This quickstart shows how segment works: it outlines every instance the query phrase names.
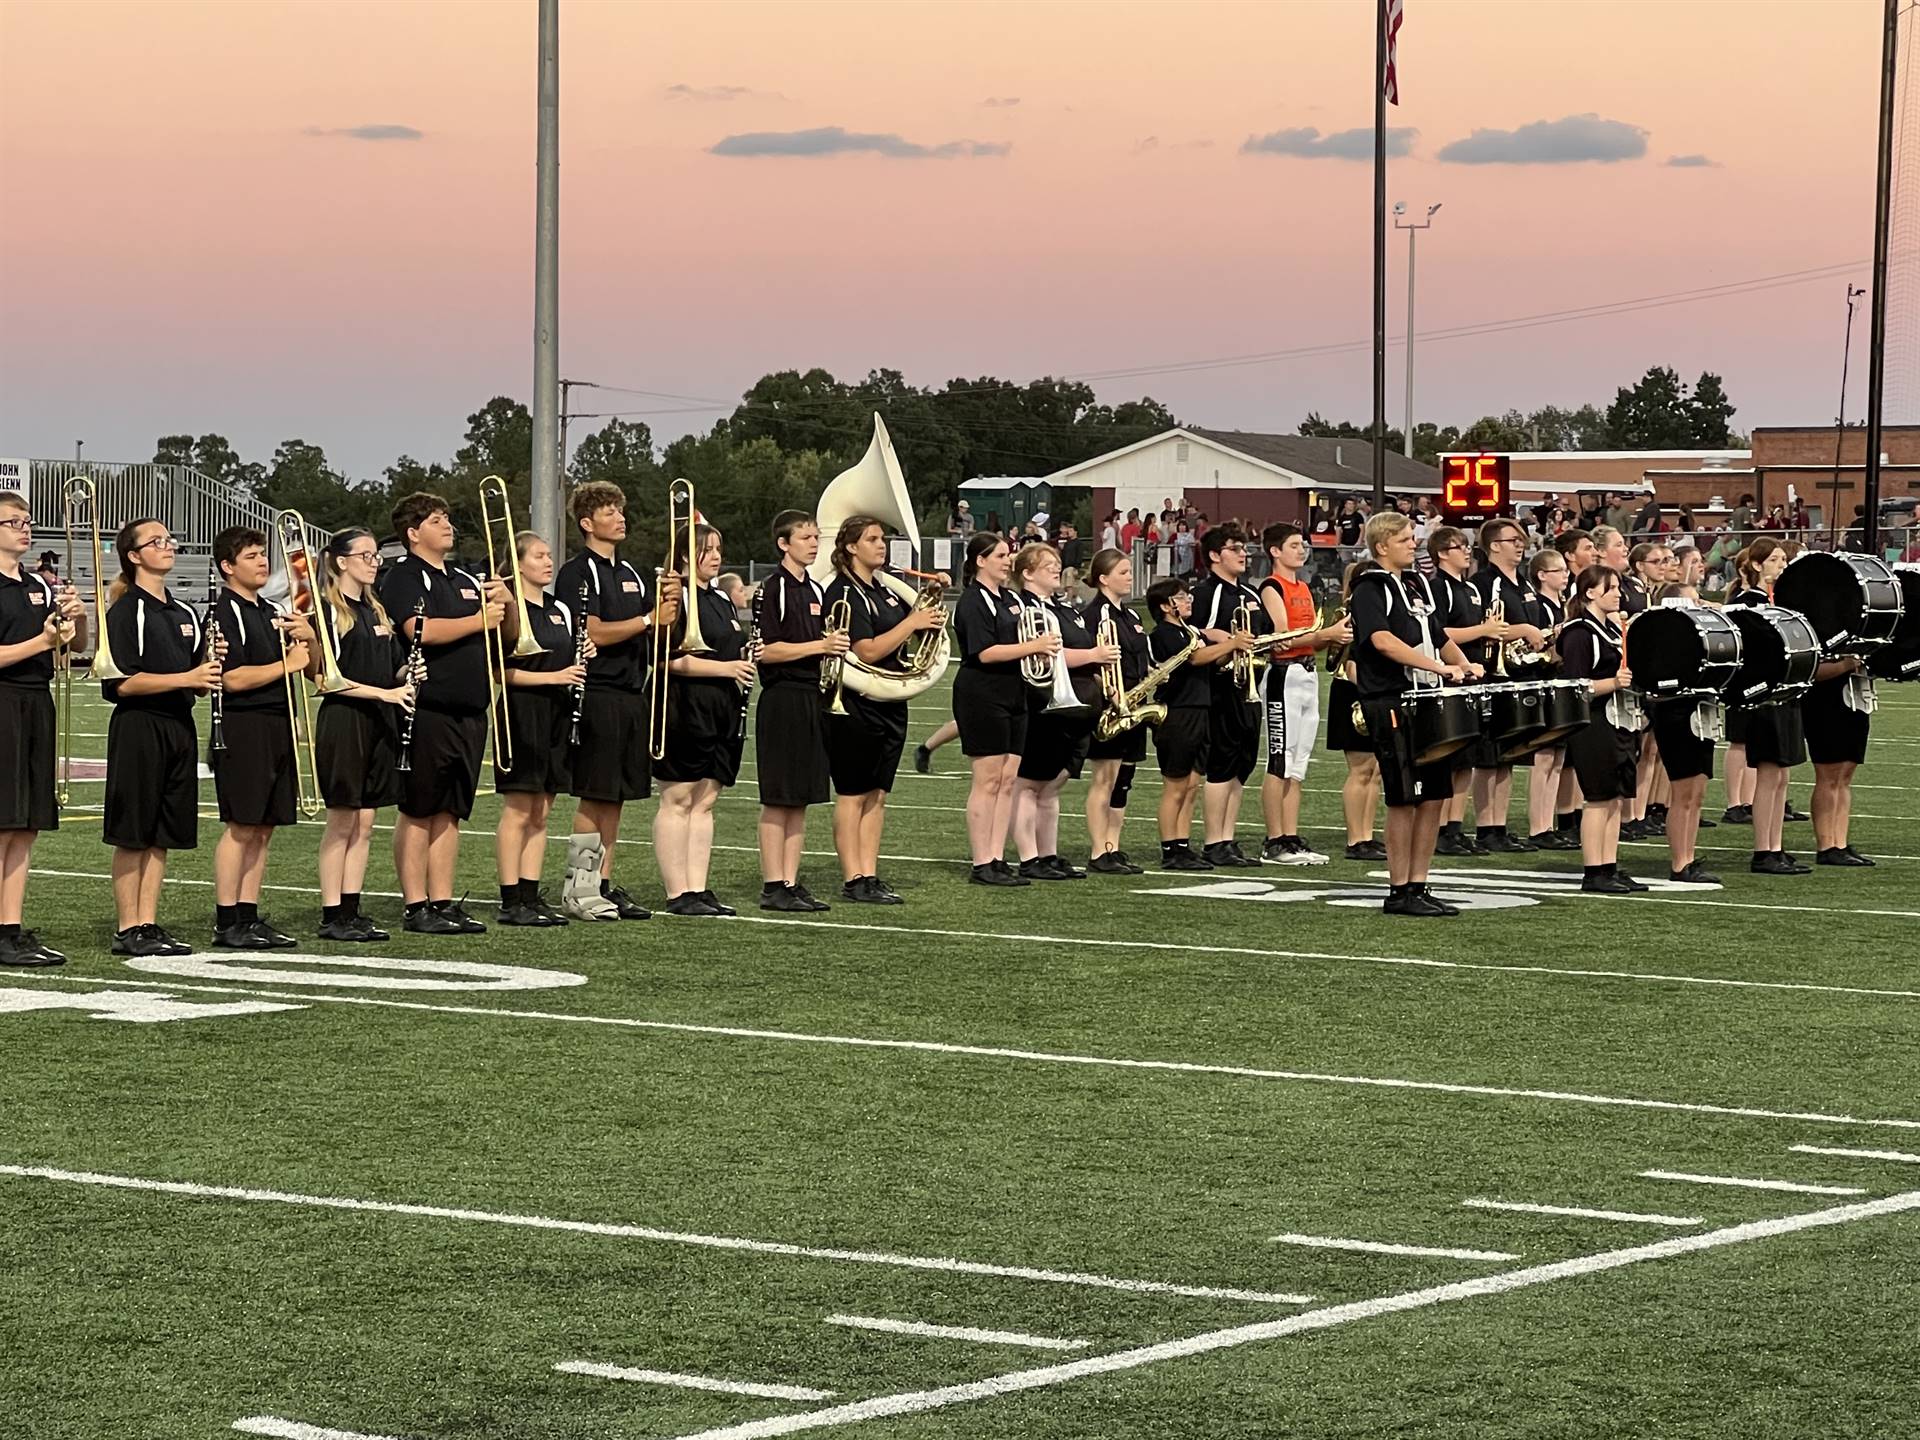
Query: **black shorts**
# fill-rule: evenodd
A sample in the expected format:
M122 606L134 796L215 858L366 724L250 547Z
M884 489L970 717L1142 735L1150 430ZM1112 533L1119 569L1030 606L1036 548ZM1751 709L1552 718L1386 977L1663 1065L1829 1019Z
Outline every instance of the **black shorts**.
M397 721L400 707L331 697L321 703L316 722L316 750L322 799L327 809L376 809L398 804L401 792L396 766L399 752Z
M1358 693L1353 684L1341 674L1331 679L1326 698L1327 711L1325 748L1331 752L1372 752L1373 747L1369 739L1356 731L1353 724L1353 708L1358 702Z
M526 689L508 691L513 769L503 772L496 761L493 767L495 793L557 795L568 791L572 784L572 750L569 744L573 703L572 690L565 687L541 687L536 693Z
M1205 774L1208 767L1211 747L1209 710L1195 706L1172 708L1153 734L1159 772L1168 779L1183 779L1195 773Z
M1751 765L1771 764L1791 768L1807 761L1808 754L1800 705L1795 702L1756 708L1747 713L1746 729L1747 763Z
M1017 672L1003 673L962 666L953 688L953 707L964 756L971 758L1024 753L1029 725L1029 686Z
M1130 727L1107 741L1091 734L1088 755L1091 760L1115 760L1135 765L1146 758L1149 725L1142 723ZM1096 706L1093 713L1096 718L1104 712L1105 705Z
M289 718L283 713L229 709L223 717L222 729L226 750L215 751L209 742L208 763L214 774L218 814L223 822L245 826L286 826L297 820L295 761Z
M1452 797L1455 768L1451 756L1422 765L1416 762L1411 727L1403 721L1394 698L1381 696L1361 701L1370 744L1376 758L1385 805L1393 809L1446 801Z
M416 712L410 752L411 769L399 775L401 792L398 808L402 814L418 820L446 814L464 820L472 814L488 727L485 714L455 715L422 707Z
M1598 703L1591 721L1569 737L1568 759L1576 774L1584 801L1601 802L1632 799L1636 796L1638 764L1643 732L1618 730L1603 718Z
M1850 683L1848 676L1815 683L1803 697L1801 704L1806 745L1811 760L1816 764L1863 763L1866 758L1870 729L1870 717L1849 707L1844 700Z
M49 831L59 828L56 802L56 708L49 688L0 686L0 831Z
M1728 707L1724 713L1724 737L1729 746L1736 744L1745 745L1747 734L1748 711L1735 707Z
M908 705L903 702L874 703L847 691L842 698L847 715L828 717L828 742L831 779L835 792L841 795L863 795L875 791L890 792L895 780L908 726Z
M1670 781L1676 782L1701 777L1711 778L1713 770L1714 741L1701 739L1693 733L1692 721L1699 704L1696 700L1675 700L1652 703L1651 708L1651 732L1658 749L1660 762Z
M824 803L832 797L826 734L826 699L815 684L802 680L773 683L763 690L756 709L755 742L760 804L780 808L792 808Z
M1091 742L1091 710L1035 713L1030 721L1026 746L1017 769L1019 778L1036 782L1048 782L1064 773L1077 780L1081 775Z
M104 809L103 840L114 848L188 850L197 848L198 798L198 761L195 726L192 716L118 706L109 721Z
M647 692L614 689L589 685L584 697L580 730L582 740L571 756L571 793L579 799L616 804L647 798L651 793Z
M1206 765L1206 778L1209 783L1238 782L1243 784L1251 775L1259 758L1260 724L1260 707L1257 702L1250 704L1237 696L1229 700L1217 691L1209 710L1209 744Z

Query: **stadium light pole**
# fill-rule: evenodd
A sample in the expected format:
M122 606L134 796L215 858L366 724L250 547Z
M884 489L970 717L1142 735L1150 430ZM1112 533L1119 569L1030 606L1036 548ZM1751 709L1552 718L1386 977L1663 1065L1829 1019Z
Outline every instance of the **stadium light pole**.
M1403 219L1407 209L1403 201L1394 205L1395 228L1408 233L1407 310L1405 368L1405 409L1403 454L1410 459L1414 455L1413 420L1414 370L1415 271L1417 232L1432 227L1433 217L1443 202L1437 202L1429 206L1422 221L1410 222Z
M1840 496L1845 425L1844 419L1849 367L1851 330L1858 298L1867 293L1864 287L1856 287L1849 281L1846 285L1846 316L1839 404L1836 420L1836 444L1834 468L1831 480L1829 502L1830 516L1829 533L1830 545L1838 550Z
M1879 555L1879 507L1884 379L1894 100L1900 7L1900 0L1885 0L1878 120L1878 144L1873 265L1870 308L1870 343L1863 500L1866 507L1863 537L1867 553Z
M558 556L564 557L566 547L561 522L559 459L558 256L559 241L558 110L559 81L558 58L558 0L538 0L537 175L535 270L534 363L532 408L531 523L535 531L550 538Z

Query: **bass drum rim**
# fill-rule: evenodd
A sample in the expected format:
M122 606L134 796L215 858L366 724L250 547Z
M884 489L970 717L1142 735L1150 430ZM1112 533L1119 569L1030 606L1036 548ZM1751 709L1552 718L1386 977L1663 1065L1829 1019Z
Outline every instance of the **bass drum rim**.
M1705 606L1657 606L1631 618L1628 641L1636 691L1660 700L1690 697L1709 698L1720 696L1738 673L1743 662L1745 642L1737 624L1727 619L1725 611ZM1646 665L1646 649L1650 642L1655 647L1658 660L1665 627L1673 632L1673 646L1683 634L1695 643L1691 656L1693 677L1671 676L1673 689L1647 683L1655 668ZM1735 652L1731 661L1709 659L1705 637L1711 633L1732 634ZM1661 619L1650 628L1648 621L1677 615L1683 619ZM1724 670L1717 680L1712 672Z
M1824 654L1843 655L1867 653L1889 642L1899 633L1904 617L1904 587L1884 560L1847 551L1804 551L1785 567L1775 585L1773 604L1805 615ZM1869 609L1870 585L1890 587L1897 609ZM1841 595L1858 600L1858 611L1850 618L1838 614L1835 597ZM1841 585L1842 573L1850 584Z
M1726 704L1750 710L1795 701L1809 690L1825 652L1814 621L1803 613L1780 604L1727 607L1725 613L1741 632L1743 657L1741 665L1727 681L1721 697ZM1753 663L1773 658L1773 647L1769 643L1765 657L1749 637L1744 618L1751 617L1751 624L1778 640L1783 673L1779 678L1770 678L1759 694L1750 696L1741 692L1738 684ZM1794 660L1805 651L1794 647L1782 620L1803 628L1812 642L1811 659L1804 664L1804 677L1794 678Z

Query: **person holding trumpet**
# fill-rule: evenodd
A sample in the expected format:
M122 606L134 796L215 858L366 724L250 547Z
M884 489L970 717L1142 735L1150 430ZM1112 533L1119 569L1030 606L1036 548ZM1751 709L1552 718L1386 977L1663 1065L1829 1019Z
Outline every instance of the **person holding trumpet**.
M59 757L58 722L52 688L58 666L65 665L85 637L85 610L71 586L56 587L24 566L32 541L30 510L23 495L0 490L0 966L37 967L59 965L67 957L41 942L35 932L24 928L24 902L32 848L40 831L58 829L56 775Z
M157 923L157 908L170 850L197 848L198 790L194 705L196 697L218 692L223 678L217 646L207 646L205 630L191 609L172 597L165 584L176 561L176 542L162 521L146 517L125 523L115 538L120 573L107 593L110 602L104 626L108 678L102 680L103 697L115 706L109 725L102 837L114 852L111 865L116 914L112 953L135 957L192 954L192 947L174 938Z
M208 621L217 624L222 643L223 747L208 752L223 829L214 854L215 948L250 950L293 947L297 942L260 915L259 903L273 830L296 822L300 760L297 755L289 695L310 668L312 629L306 617L284 615L260 594L270 575L267 537L260 530L236 525L217 534L211 552L222 583L209 610Z
M1215 867L1258 867L1262 862L1243 853L1236 838L1239 811L1246 783L1255 766L1259 744L1261 717L1258 669L1265 662L1254 654L1256 637L1273 632L1272 621L1258 593L1242 581L1248 567L1247 537L1236 523L1230 522L1210 528L1200 542L1205 573L1192 594L1192 623L1208 646L1224 645L1228 648L1212 669L1205 788L1202 794L1205 842L1202 857ZM1192 664L1205 664L1197 655Z
M1330 626L1318 627L1318 609L1309 584L1300 578L1310 556L1306 537L1297 526L1279 522L1263 529L1261 542L1271 560L1272 572L1258 590L1269 626L1278 633L1308 632L1287 650L1271 658L1262 685L1266 769L1260 792L1266 835L1261 860L1293 866L1327 864L1327 856L1309 846L1298 831L1304 781L1320 728L1318 683L1314 667L1317 651L1351 644L1352 630L1345 618Z
M1136 724L1105 740L1096 733L1090 745L1091 777L1085 804L1090 850L1088 869L1096 874L1142 874L1142 868L1132 863L1121 844L1131 786L1137 767L1146 757L1148 725ZM1151 664L1149 636L1140 615L1127 603L1132 583L1131 560L1120 551L1109 547L1096 554L1088 569L1095 593L1082 612L1084 626L1098 640L1104 629L1119 649L1119 663L1115 689L1125 691L1143 681Z
M401 498L392 511L392 524L409 552L383 579L380 595L387 612L399 615L406 640L419 639L428 681L419 688L409 769L403 774L393 847L405 905L403 928L412 933L439 935L485 932L485 924L469 915L453 895L461 824L472 812L488 727L489 683L484 630L500 628L509 602L505 585L496 576L485 583L450 562L456 539L447 501L438 495L419 491Z

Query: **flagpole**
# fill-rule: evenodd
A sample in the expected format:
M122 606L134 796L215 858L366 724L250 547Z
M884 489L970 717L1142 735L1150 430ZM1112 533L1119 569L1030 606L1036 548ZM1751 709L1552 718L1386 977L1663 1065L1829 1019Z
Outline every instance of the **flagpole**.
M1899 0L1885 0L1885 8L1878 130L1875 223L1870 320L1870 342L1863 499L1866 508L1863 523L1866 553L1880 555L1879 524L1887 297L1894 98L1899 18Z
M1373 504L1376 513L1384 509L1386 498L1386 303L1386 91L1388 0L1376 0L1374 91L1375 110L1373 262L1373 384L1372 452Z

